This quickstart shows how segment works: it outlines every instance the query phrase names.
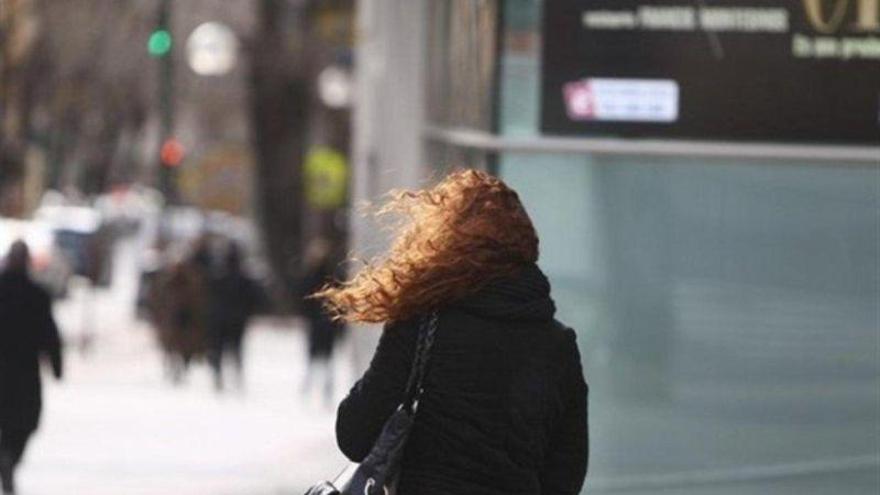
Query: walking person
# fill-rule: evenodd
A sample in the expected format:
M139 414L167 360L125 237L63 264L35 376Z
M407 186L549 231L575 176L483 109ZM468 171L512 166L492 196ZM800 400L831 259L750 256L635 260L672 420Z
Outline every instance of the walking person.
M257 283L245 274L242 265L242 251L236 243L230 242L219 273L211 278L209 284L209 360L214 373L215 388L219 391L224 389L223 372L224 357L231 358L236 371L237 384L241 390L244 384L244 367L243 342L248 323L263 299L261 291Z
M160 271L151 287L150 305L151 318L163 356L165 373L173 385L179 385L185 380L191 363L205 352L207 339L207 284L203 273L193 260L183 259L172 263Z
M0 275L0 377L0 478L4 495L15 493L14 475L25 451L29 439L38 426L42 403L41 382L39 361L41 357L49 359L55 378L62 379L61 341L51 310L50 295L31 280L28 271L30 263L29 249L23 241L16 241L11 247L6 258L5 267Z
M538 237L516 193L496 178L477 170L454 172L433 189L396 194L380 212L403 215L389 253L356 274L350 282L325 288L316 294L338 318L347 321L386 323L370 367L339 406L336 423L337 442L344 455L361 463L373 447L387 419L404 400L421 325L428 315L436 317L430 358L418 395L417 413L400 462L396 487L399 495L466 495L475 494L572 495L580 492L586 473L588 457L587 392L574 332L555 321L549 281L538 267Z
M319 301L314 298L306 298L304 302L304 314L308 327L308 364L302 387L303 394L309 393L318 376L322 375L323 382L322 391L326 403L331 404L334 390L333 353L336 343L344 331L344 324L333 319L324 312ZM306 274L304 281L306 295L317 291L332 280L337 274L338 263L332 246L326 239L317 238L311 241L307 247L305 256Z

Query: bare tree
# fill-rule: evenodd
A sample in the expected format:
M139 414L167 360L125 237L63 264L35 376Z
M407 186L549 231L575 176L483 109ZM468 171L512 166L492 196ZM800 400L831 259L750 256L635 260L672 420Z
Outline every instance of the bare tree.
M51 160L56 165L52 179L56 186L66 183L77 187L87 193L103 192L111 176L126 176L117 168L130 166L130 160L124 159L130 152L118 148L133 141L122 137L138 132L145 123L147 110L150 103L150 64L143 44L153 24L152 8L142 2L117 2L110 0L39 0L41 18L46 27L44 38L49 51L49 65L42 74L49 82L39 100L44 103L48 119L46 132L51 142ZM65 165L66 174L59 174L61 164Z
M8 0L0 4L0 214L21 214L22 204L20 184L24 170L24 160L36 90L39 84L40 56L42 52L40 34L42 28L32 0Z
M49 184L54 186L69 185L87 193L103 192L111 178L125 178L132 163L130 146L136 141L129 136L138 133L145 124L149 98L147 76L149 69L142 40L146 39L152 24L152 8L143 2L119 2L112 0L3 0L0 4L0 61L0 106L3 110L0 162L0 206L6 213L21 214L20 183L25 172L25 156L29 148L42 148L49 164Z
M296 290L294 282L298 276L303 230L302 162L307 147L307 128L312 97L310 85L312 69L308 45L310 8L308 2L298 2L290 8L284 0L259 0L256 31L248 46L251 65L251 131L257 162L256 176L258 208L268 259L283 285L282 291L287 295Z

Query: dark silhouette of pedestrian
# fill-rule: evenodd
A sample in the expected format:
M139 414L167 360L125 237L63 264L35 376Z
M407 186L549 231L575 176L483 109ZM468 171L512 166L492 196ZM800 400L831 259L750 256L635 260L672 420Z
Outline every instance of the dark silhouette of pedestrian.
M16 241L11 247L7 256L4 270L0 275L0 377L0 476L4 495L14 493L14 472L22 458L29 439L38 426L42 403L41 383L39 362L41 357L48 358L56 379L62 379L62 357L59 333L51 312L51 305L49 293L34 283L27 272L30 261L29 249L23 241Z
M201 269L192 260L188 259L173 264L161 271L151 290L151 318L155 328L160 346L164 354L165 370L172 383L179 384L184 380L192 361L204 353L206 346L206 303L207 297L206 282Z
M332 357L335 345L344 331L344 324L333 320L323 309L321 301L314 298L305 298L304 303L304 314L308 327L308 366L302 386L303 393L307 393L311 388L317 374L323 373L323 393L325 401L329 404L332 400L334 383L334 377L332 365ZM315 293L339 275L337 259L329 242L319 237L309 244L306 254L306 275L304 280L305 294Z
M209 314L209 360L214 372L215 386L219 392L223 387L223 364L225 356L231 358L235 368L238 386L242 388L244 383L243 364L243 342L249 320L263 300L262 293L257 283L245 274L242 265L242 251L234 242L230 244L223 263L218 273L210 279Z

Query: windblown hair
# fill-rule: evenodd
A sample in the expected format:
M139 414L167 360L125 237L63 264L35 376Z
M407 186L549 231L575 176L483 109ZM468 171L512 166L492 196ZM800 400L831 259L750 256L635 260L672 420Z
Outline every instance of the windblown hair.
M452 173L433 188L415 191L397 191L390 193L390 199L376 213L381 219L391 216L397 221L392 224L393 240L388 253L365 266L347 282L326 286L311 296L323 300L326 309L338 320L354 322L374 322L399 321L437 308L444 304L469 295L493 280L513 273L525 265L536 261L538 256L538 239L532 224L516 193L500 180L484 172L468 169Z

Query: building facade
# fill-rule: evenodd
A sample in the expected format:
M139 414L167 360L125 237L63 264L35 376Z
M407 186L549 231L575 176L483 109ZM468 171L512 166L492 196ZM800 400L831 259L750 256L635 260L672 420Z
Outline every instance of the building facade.
M547 131L546 102L547 61L552 27L544 28L548 4L576 4L586 9L592 3L545 0L443 0L425 1L361 0L359 16L359 103L354 116L354 201L375 200L389 188L421 186L455 166L480 167L498 175L520 193L542 239L540 265L550 277L561 320L576 329L590 391L591 464L585 493L772 494L877 493L880 479L880 128L868 129L877 139L858 143L640 136L604 132L559 134ZM354 250L369 252L384 245L367 219L353 219ZM357 332L356 358L364 367L375 343L376 332ZM848 6L868 28L871 1Z

